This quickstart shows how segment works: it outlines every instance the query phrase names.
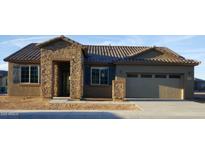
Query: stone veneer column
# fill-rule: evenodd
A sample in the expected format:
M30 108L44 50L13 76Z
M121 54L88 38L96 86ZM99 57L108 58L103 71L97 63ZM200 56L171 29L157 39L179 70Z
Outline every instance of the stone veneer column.
M112 83L112 95L113 101L123 101L125 97L125 93L126 89L125 90L126 86L125 79L121 79L117 80L113 80Z
M71 66L70 75L71 73L70 78L71 76L70 83L70 97L74 99L81 99L83 95L83 75L82 77L83 73L82 74L83 70L83 57L82 52L76 52L73 56L71 62Z
M47 51L43 51L41 54L41 85L42 97L47 98L51 98L52 96L52 79L53 81L52 76L53 72L52 71L52 63L51 56Z
M56 61L65 61L70 62L70 97L74 99L80 99L83 95L83 76L82 78L83 72L83 59L84 59L81 47L75 46L70 46L62 48L56 49L57 45L52 45L47 49L45 48L41 49L41 79L42 83L41 87L42 91L42 97L47 98L51 98L57 94L57 86L55 81L58 79L53 77L57 74L56 66L52 64ZM54 47L53 46L56 48L52 50L50 48Z
M59 79L59 69L57 63L52 64L54 65L54 90L53 88L54 92L54 95L53 93L54 97L57 97L59 93L59 87L58 89L59 85L59 81L58 83Z

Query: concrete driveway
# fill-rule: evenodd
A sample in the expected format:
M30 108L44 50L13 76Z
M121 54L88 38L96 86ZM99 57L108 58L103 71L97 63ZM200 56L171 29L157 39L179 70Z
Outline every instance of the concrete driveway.
M4 110L0 111L0 118L3 119L9 118L14 119L163 119L167 118L174 119L205 118L205 103L199 103L192 101L132 101L129 103L134 103L139 106L142 110L128 111L96 111L98 110L92 111L66 111L68 110L62 111L44 111L46 110L40 111L6 111Z
M125 118L175 118L173 119L178 118L205 118L205 103L200 103L192 101L137 101L139 102L135 102L141 109L142 110L132 114L131 114Z

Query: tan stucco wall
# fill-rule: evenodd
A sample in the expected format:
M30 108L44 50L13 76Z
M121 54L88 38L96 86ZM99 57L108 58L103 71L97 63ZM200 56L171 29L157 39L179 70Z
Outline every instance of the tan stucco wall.
M139 66L133 65L117 65L116 68L116 80L125 79L126 79L126 73L129 72L147 73L180 73L184 74L183 86L184 88L184 97L185 99L189 99L193 98L194 79L194 67L192 66L145 66L137 65ZM142 89L140 89L146 91L146 88Z
M40 89L41 85L39 84L27 84L13 83L13 66L16 64L12 63L7 64L9 65L8 76L8 95L11 96L40 96L40 91L41 91Z
M58 80L54 79L54 74L56 74L56 71L54 71L54 65L56 61L69 62L70 62L70 97L75 99L79 99L82 97L83 93L83 68L84 58L81 47L79 46L72 46L72 45L62 41L58 41L46 47L41 49L41 72L42 92L42 96L48 98L50 98L56 95L57 91L58 90L54 90L54 85L55 87L57 83L53 82Z
M95 86L85 85L84 90L84 97L87 98L112 98L112 86L110 85L102 86L104 85L100 86Z

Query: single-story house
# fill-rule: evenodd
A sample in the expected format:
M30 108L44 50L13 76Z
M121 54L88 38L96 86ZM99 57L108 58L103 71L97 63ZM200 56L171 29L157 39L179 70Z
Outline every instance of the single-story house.
M44 98L63 97L70 97L71 99L94 98L112 98L115 100L127 98L151 98L174 99L190 99L193 97L194 83L194 66L198 65L201 62L185 58L166 47L156 47L138 46L86 45L81 44L64 36L60 36L41 43L31 43L8 57L4 59L8 64L9 71L8 76L8 95L15 96L40 96Z
M194 90L200 92L201 91L205 91L205 80L201 79L195 78L194 85Z
M8 92L7 91L7 76L8 72L3 70L0 70L0 94Z

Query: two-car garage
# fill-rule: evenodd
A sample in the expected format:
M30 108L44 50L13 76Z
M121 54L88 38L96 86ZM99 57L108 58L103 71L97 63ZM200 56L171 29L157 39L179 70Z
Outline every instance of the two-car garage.
M155 98L174 99L183 99L184 97L183 79L183 75L181 74L171 74L153 73L127 73L126 84L126 97L129 98Z

